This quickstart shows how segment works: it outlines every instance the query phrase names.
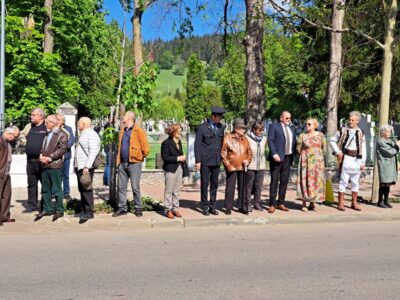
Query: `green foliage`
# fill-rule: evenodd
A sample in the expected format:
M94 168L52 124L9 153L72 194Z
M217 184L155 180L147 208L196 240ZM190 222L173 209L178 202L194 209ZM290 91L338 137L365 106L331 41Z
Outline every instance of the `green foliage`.
M207 65L206 72L206 76L207 80L212 81L216 80L214 78L214 77L216 73L217 73L219 68L217 63L213 61L212 63Z
M42 107L48 112L54 112L57 107L62 103L66 101L74 102L78 95L80 88L77 78L63 74L60 64L61 59L58 54L44 54L41 48L42 34L33 27L28 36L21 38L21 35L27 31L22 25L22 18L14 16L7 16L7 36L6 53L7 57L5 86L6 88L6 116L7 120L11 120L27 116L34 107Z
M182 121L184 118L184 109L182 103L177 99L170 97L165 97L160 100L160 101L157 106L155 115L155 119L164 120L170 120L174 119L177 121Z
M189 59L187 63L188 69L187 76L186 89L186 93L185 110L186 118L189 122L191 128L196 128L202 121L206 117L207 107L203 100L203 83L205 79L205 69L203 63L198 59L196 54L193 54Z
M225 59L223 66L218 71L215 75L216 84L221 87L223 105L228 111L225 116L228 121L236 118L242 116L245 111L246 102L244 70L245 66L245 56L243 46L231 44L229 48L228 55Z
M167 50L161 56L159 61L159 65L161 69L166 70L171 70L173 67L175 60L174 56L171 51Z
M185 72L185 66L181 64L178 64L173 66L173 74L177 76L184 76Z
M118 141L118 132L114 127L110 126L106 128L105 129L102 134L101 141L102 145L109 145L113 143L117 143Z
M157 211L159 212L164 210L164 206L159 202L150 197L145 196L143 197L142 198L142 207L143 211ZM133 201L127 201L128 211L129 212L134 213L135 211Z
M139 74L135 75L136 74L130 73L126 74L122 91L122 96L123 102L127 110L132 110L139 115L140 114L150 114L155 108L155 104L153 100L153 91L156 86L157 71L157 67L153 64L147 62L142 65L140 69Z
M204 85L203 87L203 91L202 95L204 103L206 104L206 109L207 109L211 106L223 106L222 99L221 90L219 86Z

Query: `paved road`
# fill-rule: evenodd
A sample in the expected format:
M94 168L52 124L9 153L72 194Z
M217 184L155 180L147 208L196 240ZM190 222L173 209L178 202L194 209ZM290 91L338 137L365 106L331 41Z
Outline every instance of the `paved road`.
M61 231L26 235L0 234L0 299L7 299L245 299L338 299L400 299L400 222L379 222L259 226L231 226L179 229L142 230L135 232L123 232L101 231L68 233Z

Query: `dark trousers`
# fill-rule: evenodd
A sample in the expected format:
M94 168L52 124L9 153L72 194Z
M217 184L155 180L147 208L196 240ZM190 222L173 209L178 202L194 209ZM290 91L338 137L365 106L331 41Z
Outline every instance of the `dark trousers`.
M28 205L30 208L37 209L38 207L38 183L40 179L41 181L41 166L39 158L28 158L27 161L27 169L26 167L28 186Z
M201 175L201 203L203 209L215 209L217 193L218 185L218 179L220 170L220 166L209 166L201 165L200 173ZM208 188L210 184L210 198L208 202Z
M77 171L78 187L81 197L81 205L83 213L88 215L93 216L93 210L94 202L93 189L89 190L85 189L80 182L80 178L83 174L83 169ZM89 170L92 181L93 183L94 170L93 168Z
M42 168L42 174L41 178L42 188L42 200L43 212L49 213L53 212L52 201L52 193L54 194L56 201L56 212L64 212L63 202L62 179L62 169Z
M7 176L2 177L4 178L0 178L0 222L7 220L10 218L10 213L11 193L11 179L9 175Z
M284 204L287 187L289 181L290 171L290 167L292 159L292 155L286 155L284 160L281 162L276 162L271 159L270 166L271 179L270 188L270 206L275 206L279 205ZM278 189L278 184L279 186L278 202L276 200Z
M226 172L226 179L225 202L225 208L229 210L233 210L233 206L235 191L236 183L237 181L238 191L238 208L243 210L247 210L247 206L249 206L245 203L246 199L245 197L244 178L244 172L242 171L235 171L233 172Z
M62 171L63 173L63 192L64 196L66 196L70 194L70 185L69 181L70 163L70 159L65 159L64 162Z
M103 181L103 185L108 186L110 185L110 181L111 165L111 152L106 152L106 164L104 168Z
M261 204L261 195L262 191L265 172L265 170L261 170L257 171L253 170L248 170L245 174L246 196L246 197L248 205L249 207L251 202L251 195L253 190L254 196L252 203L254 206L256 203Z

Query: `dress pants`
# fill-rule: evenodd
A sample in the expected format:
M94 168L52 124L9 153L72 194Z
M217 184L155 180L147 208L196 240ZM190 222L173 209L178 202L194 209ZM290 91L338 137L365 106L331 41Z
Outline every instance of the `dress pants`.
M0 222L7 220L10 218L10 213L11 193L11 179L9 175L7 175L2 178L0 178Z
M80 181L80 178L83 174L83 169L77 171L78 187L81 197L81 205L83 213L88 215L93 216L93 210L94 202L93 189L89 190L86 190L82 185ZM92 181L93 183L94 170L92 167L89 171Z
M48 213L53 213L52 200L52 194L53 192L56 200L56 212L64 212L63 202L62 179L62 169L42 168L42 174L41 178L42 186L42 200L43 212Z
M28 204L29 208L36 209L38 208L38 183L40 179L41 181L41 164L39 158L31 158L27 157L27 167L26 167L28 186Z
M70 163L71 159L65 159L64 162L62 171L63 173L63 192L64 196L66 196L70 194L70 185L69 181Z
M140 188L140 182L142 166L141 162L136 163L120 163L118 170L118 209L127 212L127 186L130 178L134 199L134 203L135 211L138 212L142 211L142 204Z
M237 182L238 190L238 209L246 210L247 211L248 206L246 202L244 182L244 171L235 171L233 172L226 172L226 179L225 202L225 208L229 210L233 210L233 205L235 193L236 182Z
M178 210L179 206L179 198L180 192L182 188L183 182L183 170L181 165L179 165L175 173L169 172L165 172L165 180L164 201L164 205L167 211L168 210Z
M215 209L217 193L218 185L218 179L220 170L220 166L207 166L202 164L200 169L201 179L201 204L203 210L211 209ZM210 198L208 201L208 188L210 185Z
M292 155L286 155L283 161L279 162L275 162L274 160L271 160L270 165L271 180L270 187L270 206L275 206L279 205L284 204L286 194L287 186L289 181L290 173L290 168L292 159ZM278 184L279 186L278 202L276 200L278 189Z
M245 174L246 196L248 207L249 209L250 207L250 202L253 206L257 203L261 205L261 195L262 191L265 172L265 170L248 170ZM251 196L252 190L254 193L254 197L252 203L251 200Z

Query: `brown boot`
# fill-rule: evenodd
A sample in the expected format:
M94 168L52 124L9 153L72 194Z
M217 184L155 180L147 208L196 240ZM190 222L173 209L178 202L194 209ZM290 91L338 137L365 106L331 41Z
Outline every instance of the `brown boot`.
M359 206L357 202L358 196L358 192L352 192L352 202L351 207L352 209L357 211L361 211L361 207Z
M168 210L166 213L166 217L170 219L173 219L174 217L174 215L171 210Z
M344 194L343 192L339 192L338 195L338 204L337 209L341 211L345 211L344 202Z

